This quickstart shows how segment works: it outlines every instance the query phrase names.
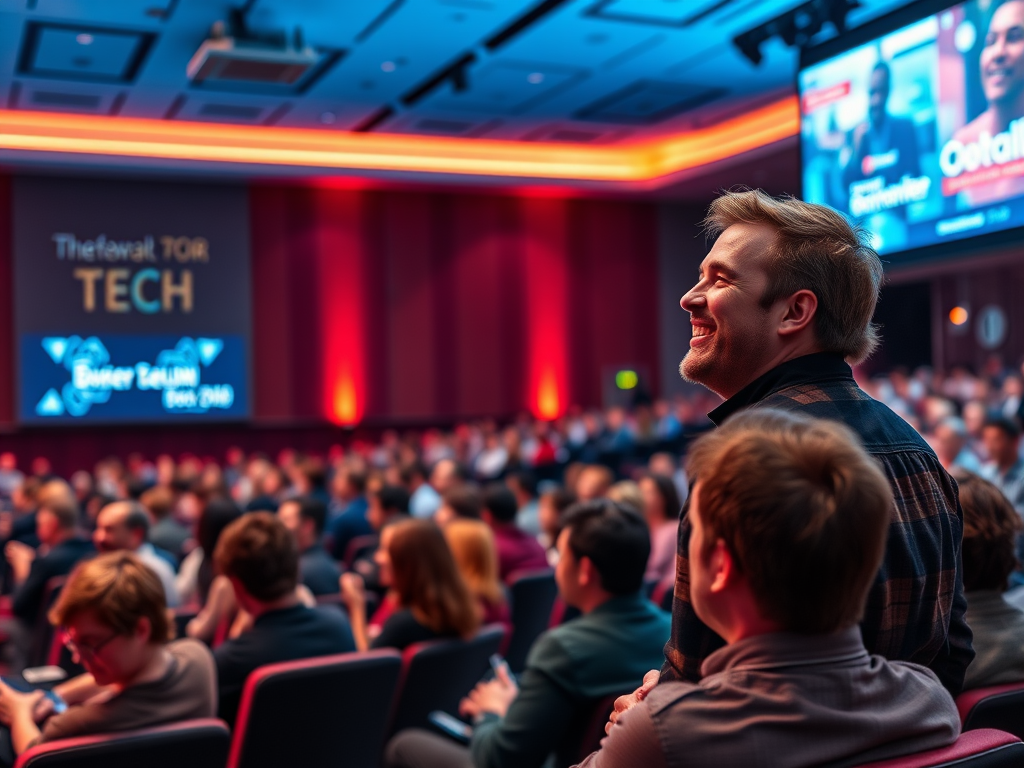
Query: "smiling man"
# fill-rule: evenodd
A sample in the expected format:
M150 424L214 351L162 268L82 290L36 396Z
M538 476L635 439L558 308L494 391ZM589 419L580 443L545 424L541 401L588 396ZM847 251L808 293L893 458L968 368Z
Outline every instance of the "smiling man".
M863 360L878 343L877 330L871 323L883 271L876 253L865 244L867 236L830 208L790 199L776 200L758 190L724 194L713 203L704 226L717 240L701 266L698 283L682 297L681 307L690 313L693 334L680 370L684 378L708 387L726 400L708 416L718 425L741 409L770 407L846 423L881 466L894 492L885 556L869 593L861 628L867 650L890 659L910 661L931 668L950 692L958 693L973 655L970 630L965 622L961 564L962 517L954 484L924 440L900 417L864 393L855 382L849 365ZM698 616L691 603L688 546L692 526L686 517L680 527L672 632L661 679L701 680L701 662L724 643ZM619 701L615 717L647 694L650 685Z
M982 157L983 166L991 165L984 160L998 143L1009 147L1013 131L1010 124L1024 116L1024 0L1008 0L1000 3L994 3L979 60L979 74L981 87L987 102L987 109L955 133L953 139L943 150L943 157L954 157L946 152L956 146L959 155L964 156L976 150ZM974 206L1024 193L1024 177L1013 173L1006 173L988 182L969 186L963 193ZM997 157L987 157L998 167L1001 163Z

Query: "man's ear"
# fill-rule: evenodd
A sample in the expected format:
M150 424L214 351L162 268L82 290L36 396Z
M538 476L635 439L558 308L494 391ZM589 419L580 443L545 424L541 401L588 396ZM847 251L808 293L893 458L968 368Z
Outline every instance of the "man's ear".
M143 616L139 618L134 631L134 634L145 642L152 640L152 626L148 617Z
M486 509L482 509L480 514L483 521L488 525L493 527L494 523L494 518L490 511Z
M579 586L583 587L592 584L600 584L600 578L596 568L592 560L585 556L578 561L577 578Z
M738 574L735 561L727 545L722 539L718 539L711 553L709 565L709 569L712 575L712 582L710 588L711 593L720 593L733 584Z
M780 335L788 336L798 333L811 326L816 315L818 300L815 294L806 288L796 292L783 301L783 313L779 321L778 330Z

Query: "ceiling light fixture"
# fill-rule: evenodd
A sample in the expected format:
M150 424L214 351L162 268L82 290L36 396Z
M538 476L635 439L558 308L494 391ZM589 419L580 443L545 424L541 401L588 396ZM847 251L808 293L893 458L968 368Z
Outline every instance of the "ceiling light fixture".
M267 126L254 126L0 109L0 156L67 161L69 156L120 158L137 166L141 159L255 168L285 167L300 170L357 173L371 171L584 182L608 182L652 188L670 181L669 177L798 135L799 111L795 95L707 128L632 144L598 146L385 134L374 134Z

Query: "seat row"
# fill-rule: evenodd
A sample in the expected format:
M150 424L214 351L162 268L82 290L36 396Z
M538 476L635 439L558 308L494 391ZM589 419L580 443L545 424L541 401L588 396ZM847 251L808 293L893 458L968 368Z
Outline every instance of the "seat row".
M387 649L269 665L254 672L247 681L235 734L230 734L224 722L214 719L196 720L138 731L57 741L32 748L21 755L15 768L183 768L276 768L285 765L301 765L308 768L371 768L378 765L386 738L404 728L425 726L428 713L436 709L455 712L459 698L474 682L503 638L503 628L487 627L473 641L435 641L412 646L403 655ZM870 764L862 768L999 768L1024 765L1024 746L1019 737L1024 730L1024 682L967 692L958 699L965 732L949 747ZM611 697L597 704L591 721L580 735L580 757L596 748L613 701ZM995 729L997 724L1013 731Z

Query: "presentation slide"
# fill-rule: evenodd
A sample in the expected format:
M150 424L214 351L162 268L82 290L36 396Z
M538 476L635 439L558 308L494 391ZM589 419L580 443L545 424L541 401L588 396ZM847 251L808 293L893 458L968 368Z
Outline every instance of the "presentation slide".
M879 253L890 254L1024 225L1024 49L1024 1L981 5L974 0L942 11L803 69L799 76L802 119L803 197L809 201L831 205L867 228Z
M133 423L245 419L250 413L249 374L251 297L247 197L244 187L22 177L14 182L14 262L19 421L26 424Z

